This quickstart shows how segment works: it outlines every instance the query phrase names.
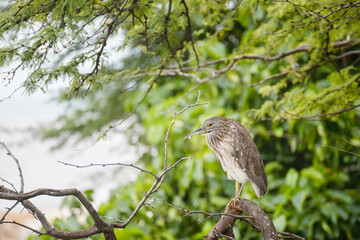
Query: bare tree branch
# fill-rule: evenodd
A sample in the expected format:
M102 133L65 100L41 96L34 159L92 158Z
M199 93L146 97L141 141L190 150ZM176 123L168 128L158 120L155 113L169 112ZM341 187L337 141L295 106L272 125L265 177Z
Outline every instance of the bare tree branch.
M19 223L15 221L0 221L1 224L14 224L20 226L29 230L39 235L46 235L48 234L44 234L44 233L30 227L21 223Z
M93 235L97 233L103 233L107 240L116 240L115 236L113 232L113 226L103 221L94 208L90 202L79 190L75 189L64 189L60 190L54 189L37 189L33 191L26 193L18 193L8 189L0 185L0 199L13 200L19 201L22 205L32 213L40 222L44 228L46 232L41 235L48 235L59 238L64 239L74 239L88 237ZM41 195L45 195L57 197L62 196L67 196L72 195L79 199L79 200L88 212L93 219L95 223L94 225L86 229L77 231L70 232L64 231L60 231L54 228L49 222L45 216L35 205L31 203L28 199L39 196Z
M0 141L0 145L2 145L5 149L7 151L7 155L9 155L15 162L17 166L18 172L19 170L19 175L21 183L20 189L20 193L23 193L24 189L24 180L22 170L20 164L18 160L12 153L8 147L6 146L4 142Z
M9 213L19 204L19 201L17 201L9 208L7 208L7 210L4 214L0 219L0 224L5 222L4 220Z
M253 217L251 216L246 216L236 215L229 213L224 213L226 212L220 213L213 213L202 211L197 210L195 211L178 207L164 200L151 197L150 198L156 201L162 202L170 207L174 208L185 213L184 217L186 217L193 214L202 214L207 216L203 221L202 219L201 223L212 217L219 216L228 216L243 220L253 219Z
M185 1L186 0L181 0L181 3L184 5L186 17L187 18L188 26L189 38L192 46L193 52L194 52L197 64L197 69L201 68L199 66L199 63L200 65L199 58L197 52L195 48L195 44L192 37L192 30L190 16L188 7Z
M170 132L172 128L175 123L175 121L178 115L179 115L188 109L194 107L208 104L206 103L198 103L200 102L200 98L202 91L199 91L198 96L197 102L194 104L188 106L184 108L180 111L174 114L173 120L172 121L169 127L165 137L165 152L164 165L164 169L165 171L168 167L167 166L167 158L168 139Z
M202 214L208 216L199 223L202 223L212 217L219 216L223 216L204 239L218 239L224 237L227 239L235 239L232 229L234 225L236 220L240 220L245 222L257 231L262 233L265 240L269 239L290 238L295 238L305 240L305 239L295 234L286 232L277 232L272 222L261 208L255 202L245 199L238 199L234 202L232 199L228 205L228 211L221 213L213 213L201 211L193 211L176 206L162 199L152 198L154 197L149 197L149 198L163 203L170 207L186 213L183 217L186 217L192 214ZM242 215L244 212L249 214L251 216L244 216ZM285 235L283 236L278 236L278 234ZM250 221L254 219L254 222Z
M263 84L264 83L272 79L281 77L285 76L290 73L294 71L293 70L289 70L284 72L283 72L276 74L275 74L264 79L258 82L252 83L253 84L248 84L248 87L252 87Z
M85 168L98 166L102 167L111 166L120 166L131 167L136 169L142 172L143 172L147 173L151 175L156 179L158 179L158 176L152 172L150 171L148 171L140 167L133 164L117 163L102 163L104 164L91 163L87 165L78 165L65 162L59 161L58 162L68 166L70 166L78 168Z
M277 233L284 236L279 236L279 238L288 239L295 239L293 238L297 239L304 240L306 239L302 237L292 233L284 232L279 232Z
M325 145L317 145L315 146L321 147L328 148L343 152L359 157L360 157L360 154L355 153L347 150L338 148L336 147Z
M346 143L356 148L360 148L360 145L357 145L353 144L348 140L343 137L341 137Z

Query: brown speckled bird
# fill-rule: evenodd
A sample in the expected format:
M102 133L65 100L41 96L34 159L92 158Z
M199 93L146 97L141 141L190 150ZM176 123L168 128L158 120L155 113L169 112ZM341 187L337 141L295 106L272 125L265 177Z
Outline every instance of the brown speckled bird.
M241 195L244 187L247 182L250 181L258 198L262 197L267 191L267 178L262 160L259 152L253 140L245 128L237 120L218 117L213 117L206 120L201 127L188 135L184 139L197 135L205 135L208 146L214 151L221 163L222 167L227 174L229 179L234 179L236 182L236 189L235 198L239 198Z

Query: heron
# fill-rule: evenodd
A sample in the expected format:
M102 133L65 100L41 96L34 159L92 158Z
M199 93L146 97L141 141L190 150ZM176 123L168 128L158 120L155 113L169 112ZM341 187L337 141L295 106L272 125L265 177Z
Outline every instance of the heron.
M236 184L235 199L240 198L243 190L246 183L250 181L257 197L260 198L264 196L267 191L267 177L265 171L263 162L257 147L255 143L243 125L239 124L238 120L220 117L211 117L204 122L200 128L192 132L183 139L191 139L192 136L198 135L202 135L206 136L206 141L210 149L214 151L221 164L223 170L227 173L228 179L235 180Z

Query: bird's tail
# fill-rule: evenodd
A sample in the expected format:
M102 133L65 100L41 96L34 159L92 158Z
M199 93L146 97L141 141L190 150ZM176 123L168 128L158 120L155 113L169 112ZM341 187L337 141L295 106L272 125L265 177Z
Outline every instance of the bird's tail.
M267 191L267 184L257 184L252 181L250 181L253 187L258 198L260 198L264 196Z

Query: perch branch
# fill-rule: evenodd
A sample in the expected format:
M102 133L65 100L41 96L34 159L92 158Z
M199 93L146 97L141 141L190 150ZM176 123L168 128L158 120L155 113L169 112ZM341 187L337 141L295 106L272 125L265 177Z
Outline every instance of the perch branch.
M248 214L254 218L254 222L263 235L264 240L278 240L279 238L276 230L271 220L261 208L261 207L254 202L243 198L235 200L235 208L233 208L233 204L229 204L228 213L235 215L240 215L244 212L248 213ZM232 229L237 219L237 218L230 216L224 215L216 224L210 231L206 237L205 235L205 240L214 240L218 239L224 235L229 236L233 238L234 236Z

